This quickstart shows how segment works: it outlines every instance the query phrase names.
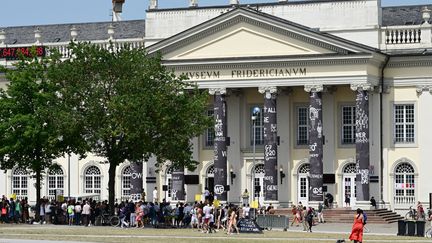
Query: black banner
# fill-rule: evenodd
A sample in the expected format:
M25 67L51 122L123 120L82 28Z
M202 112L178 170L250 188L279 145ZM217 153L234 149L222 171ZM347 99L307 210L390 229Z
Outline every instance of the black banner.
M239 232L244 233L263 233L261 228L256 222L251 219L241 218L243 219L240 219L237 225L238 229L239 227Z
M175 200L185 200L185 193L184 189L185 181L184 168L179 168L181 169L174 169L172 173L172 199Z
M133 201L137 201L144 200L144 198L142 198L143 186L143 177L142 173L143 169L143 163L141 162L137 162L135 163L131 163L130 167L131 169L130 190L130 199Z
M263 123L264 123L264 162L265 170L264 185L265 201L278 201L278 174L277 149L277 124L276 101L276 93L272 93L267 90L264 95Z
M323 201L323 193L322 189L323 185L323 135L322 112L322 92L310 92L309 120L309 147L310 159L309 157L310 167L310 177L309 200L312 201Z
M214 151L214 193L218 200L225 201L227 200L227 192L226 188L227 182L227 142L226 111L226 106L225 95L218 92L214 96L214 108L215 128Z
M370 165L369 142L369 109L368 92L361 89L357 90L356 105L356 164L358 171L356 178L357 196L357 201L369 201L369 175L370 177L369 169Z

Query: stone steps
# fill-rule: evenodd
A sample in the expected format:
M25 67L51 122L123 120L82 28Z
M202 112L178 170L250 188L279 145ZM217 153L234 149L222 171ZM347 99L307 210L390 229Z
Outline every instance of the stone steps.
M367 217L367 222L370 223L381 224L392 223L396 222L401 219L403 219L403 217L392 211L385 209L378 209L376 210L365 210ZM335 209L324 209L324 218L326 222L333 223L352 223L354 219L355 215L355 210L350 209L346 208L339 208ZM286 215L290 216L290 221L292 218L291 208L280 208L276 210L276 214L282 215Z

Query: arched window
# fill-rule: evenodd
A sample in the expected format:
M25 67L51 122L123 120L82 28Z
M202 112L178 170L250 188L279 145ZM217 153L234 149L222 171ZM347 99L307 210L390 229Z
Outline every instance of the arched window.
M310 172L310 164L308 163L304 163L306 164L301 165L298 171L299 174L306 174Z
M347 165L344 168L343 173L346 174L357 174L357 168L355 163L351 163Z
M131 180L131 167L129 166L127 166L123 169L122 174L122 198L127 198L130 196Z
M406 162L403 162L396 166L395 171L395 195L394 199L396 204L412 205L415 204L415 179L414 175L415 171L412 165Z
M18 199L22 199L28 196L28 180L29 176L28 172L24 169L20 168L15 168L17 169L13 170L12 177L12 193L16 194L17 198Z
M54 199L56 195L64 195L64 173L62 169L60 168L56 168L54 169L50 169L48 173L48 195L49 197Z
M84 192L87 193L93 193L100 194L101 192L101 173L99 168L95 166L91 166L87 168L85 172L85 181Z
M167 196L166 195L167 199L165 200L170 201L171 201L172 193L172 179L173 167L169 167L168 169L167 167L166 174L165 185L169 186L168 187Z

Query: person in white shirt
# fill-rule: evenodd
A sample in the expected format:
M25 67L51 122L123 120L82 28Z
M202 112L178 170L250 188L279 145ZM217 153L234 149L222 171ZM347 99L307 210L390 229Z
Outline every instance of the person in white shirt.
M246 207L246 205L243 205L243 218L244 218L248 219L249 217L250 207L248 203Z
M89 202L87 201L84 205L82 209L82 213L83 221L82 219L84 226L90 226L89 220L91 212L91 208Z
M153 203L159 202L158 201L158 191L156 186L155 189L153 191Z
M76 225L80 225L81 223L81 216L82 208L80 203L78 202L77 202L74 209L75 213L75 223Z
M213 208L209 203L205 206L204 206L203 210L204 218L203 228L203 232L208 232L209 226L209 222L211 217L211 213Z

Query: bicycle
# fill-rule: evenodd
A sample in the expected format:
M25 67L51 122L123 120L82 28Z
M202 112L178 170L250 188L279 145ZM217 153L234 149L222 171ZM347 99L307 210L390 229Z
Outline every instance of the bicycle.
M102 214L96 218L96 221L101 222L101 225L110 225L114 227L120 226L120 220L118 216L114 215L110 216L109 214Z
M367 227L366 226L365 224L363 227L363 232L365 233L369 233L370 231L371 230Z

